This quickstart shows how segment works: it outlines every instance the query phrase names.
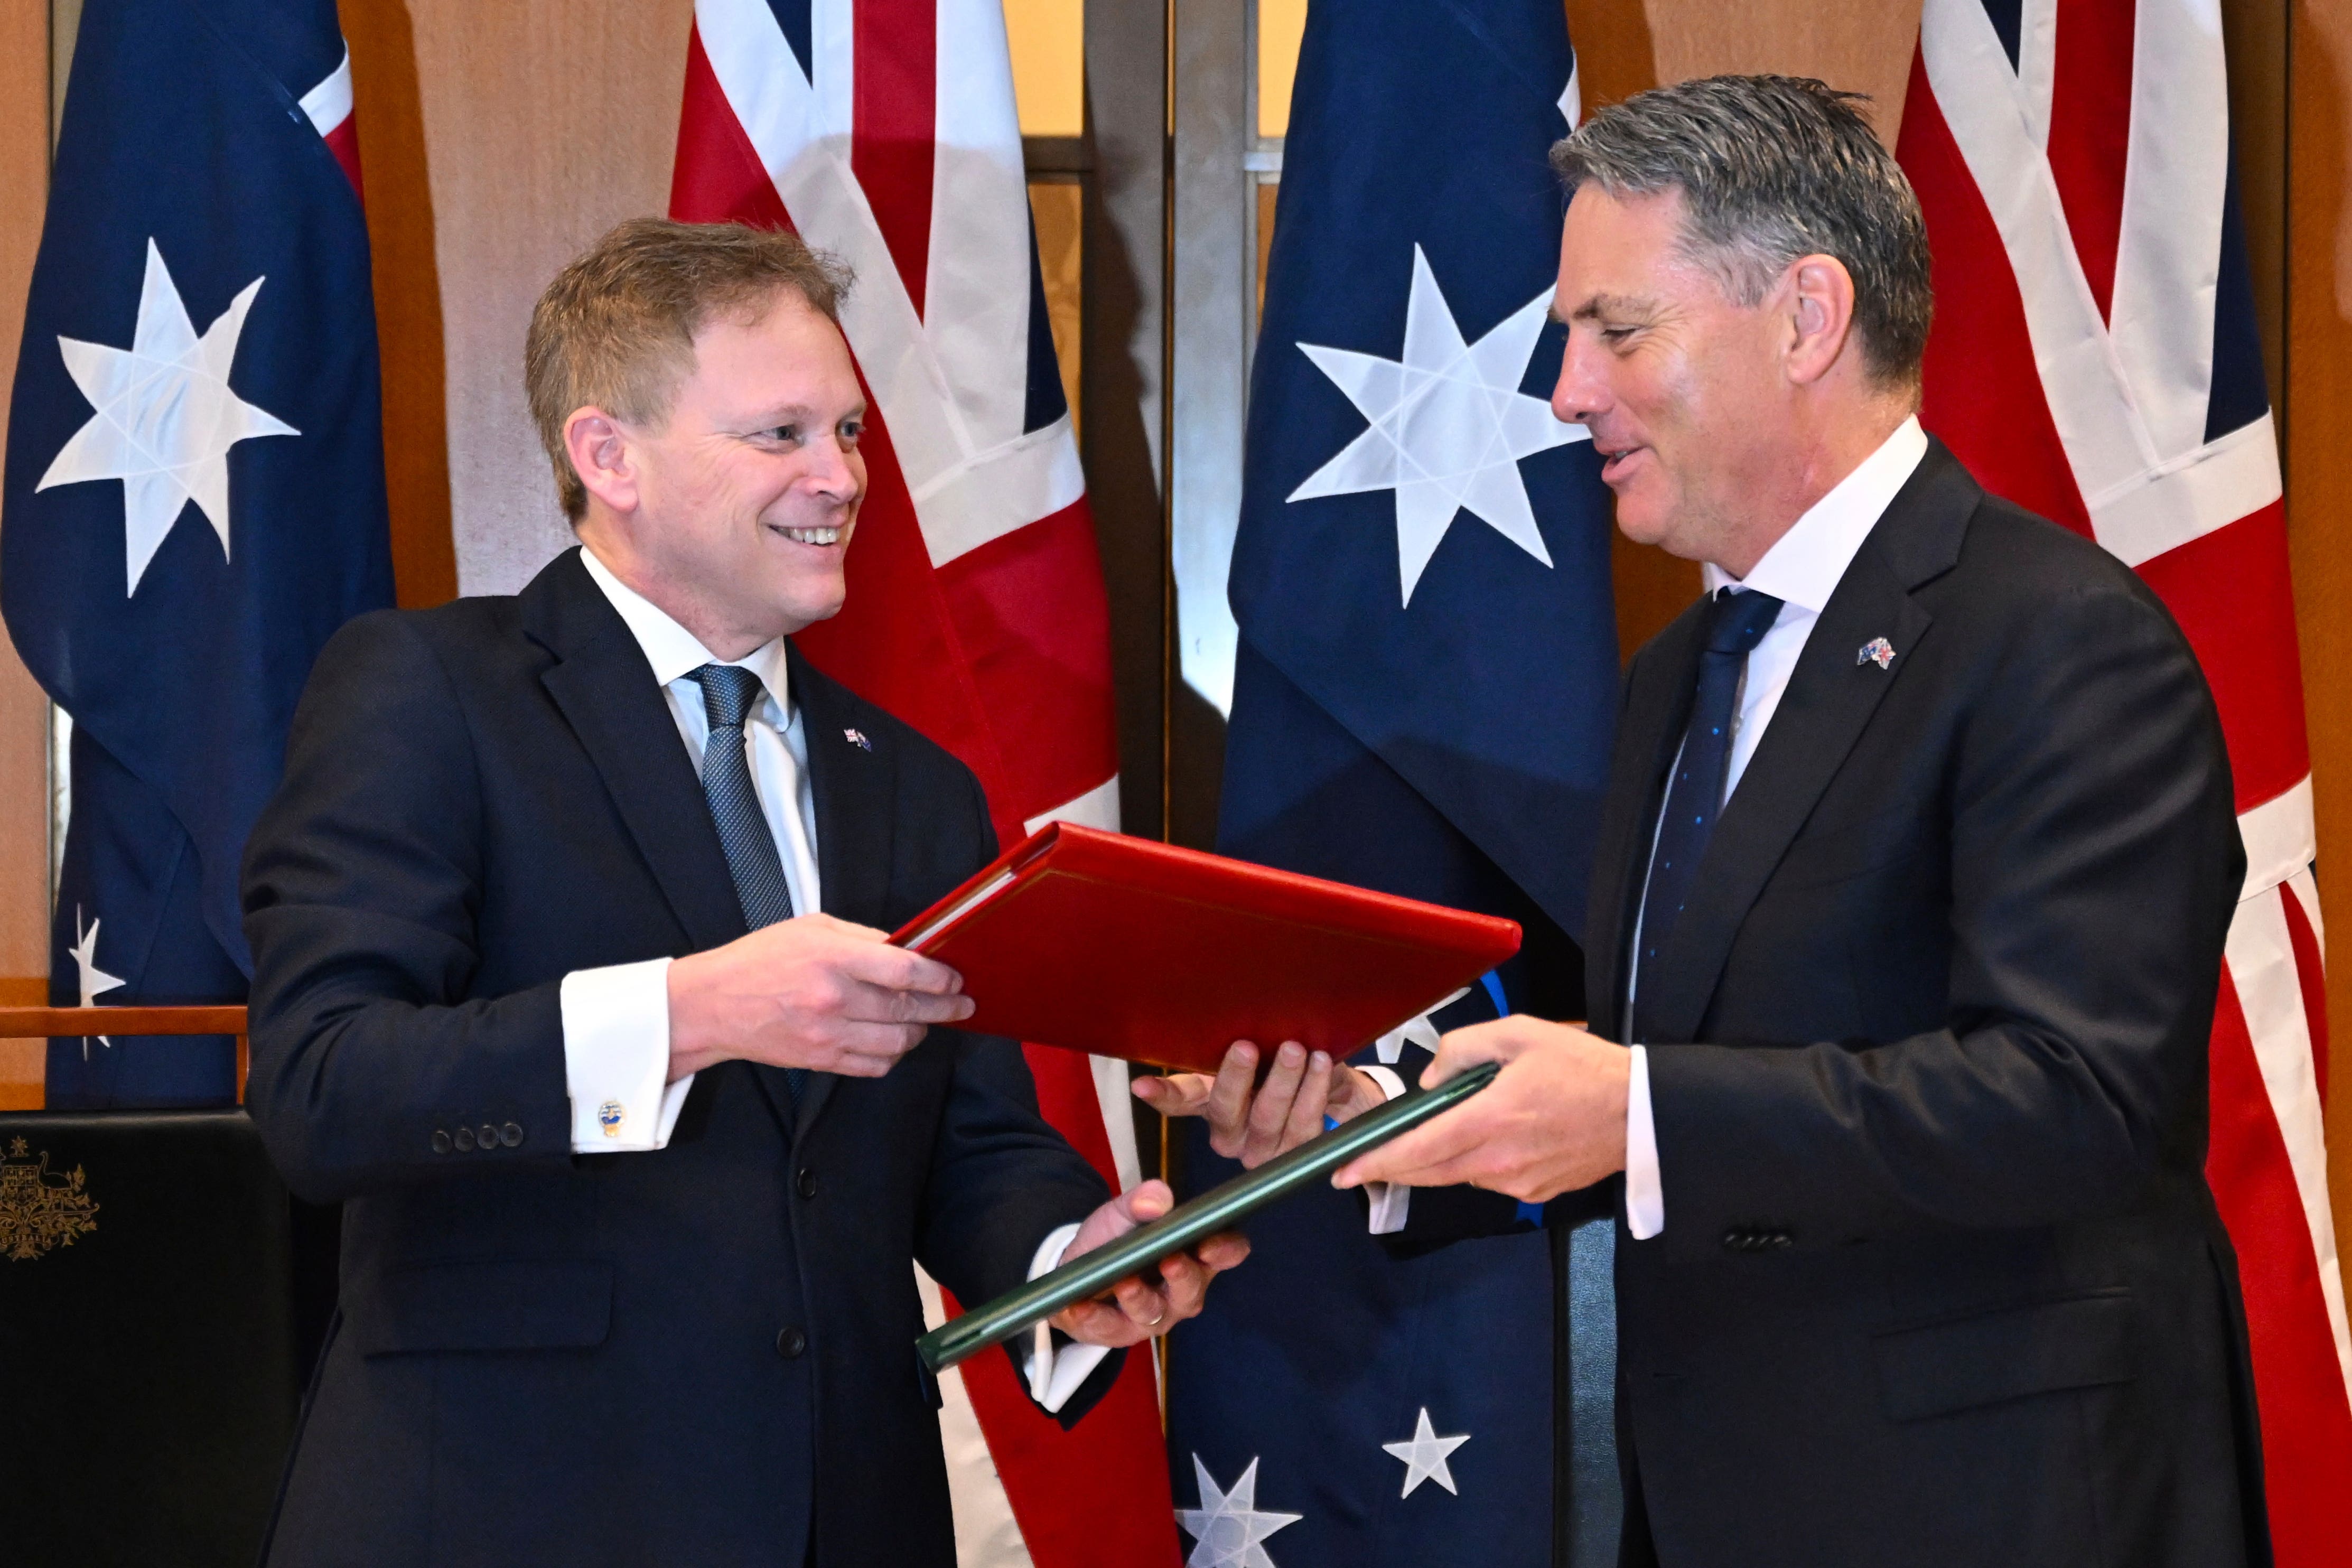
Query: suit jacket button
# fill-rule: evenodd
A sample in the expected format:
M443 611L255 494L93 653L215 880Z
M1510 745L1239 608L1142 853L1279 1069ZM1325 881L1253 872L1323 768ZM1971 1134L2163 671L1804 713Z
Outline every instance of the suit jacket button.
M434 1153L448 1153L453 1147L451 1136L446 1130L436 1130L432 1135L431 1144Z
M779 1331L774 1343L778 1354L786 1360L796 1359L803 1353L807 1346L806 1334L797 1327L787 1326Z
M518 1122L509 1121L499 1129L499 1142L508 1148L519 1147L523 1140L523 1130Z
M457 1150L460 1152L469 1152L474 1149L476 1141L474 1132L471 1128L460 1126L455 1132L453 1142Z
M485 1123L478 1130L477 1136L478 1145L484 1150L494 1150L499 1147L500 1142L498 1129L490 1124Z
M817 1178L812 1168L803 1167L798 1171L795 1184L798 1194L804 1199L812 1199L817 1194L818 1187Z
M1793 1242L1793 1233L1787 1230L1778 1230L1771 1234L1770 1244L1773 1248L1777 1249L1790 1247Z
M1748 1233L1737 1226L1726 1230L1721 1239L1721 1244L1726 1249L1736 1250L1744 1250L1748 1244Z

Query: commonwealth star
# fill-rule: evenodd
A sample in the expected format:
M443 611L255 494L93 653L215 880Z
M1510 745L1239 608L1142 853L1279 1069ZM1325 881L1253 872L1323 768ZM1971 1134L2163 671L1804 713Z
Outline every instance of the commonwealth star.
M76 912L77 942L69 951L78 964L79 1005L86 1008L93 1005L96 996L124 985L124 980L100 969L96 955L100 921L93 919L85 929L81 922L81 908L77 904ZM100 1043L111 1048L110 1037L99 1036ZM82 1049L87 1060L89 1037L85 1037Z
M1297 346L1356 405L1370 426L1286 498L1291 501L1386 489L1393 489L1402 599L1408 607L1419 580L1458 511L1468 510L1548 568L1553 564L1538 530L1517 464L1521 458L1590 437L1584 427L1559 423L1546 402L1517 390L1545 321L1549 293L1539 295L1472 344L1466 342L1419 246L1415 247L1402 361L1303 342Z
M1275 1532L1298 1521L1303 1515L1256 1510L1255 1500L1258 1461L1255 1457L1228 1492L1221 1491L1197 1453L1193 1457L1201 1509L1175 1510L1181 1526L1197 1541L1187 1561L1187 1568L1276 1568L1261 1543Z
M126 598L135 592L144 571L188 500L194 500L220 539L225 557L230 549L227 452L242 439L300 432L235 395L228 383L240 333L264 279L248 283L199 338L154 241L150 238L132 344L126 350L59 336L58 340L68 374L96 412L60 449L35 489L105 479L123 481L125 510Z

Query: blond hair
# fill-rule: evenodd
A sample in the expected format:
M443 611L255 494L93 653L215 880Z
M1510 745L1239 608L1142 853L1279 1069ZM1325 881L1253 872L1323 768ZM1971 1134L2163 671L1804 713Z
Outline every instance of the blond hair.
M587 495L565 447L564 426L574 411L592 405L628 423L650 426L666 420L678 384L694 368L693 337L714 317L755 319L786 290L837 325L839 305L852 280L848 268L790 233L735 224L689 224L639 217L615 226L556 275L533 309L525 345L525 384L531 414L552 469L563 511L575 523L585 514Z

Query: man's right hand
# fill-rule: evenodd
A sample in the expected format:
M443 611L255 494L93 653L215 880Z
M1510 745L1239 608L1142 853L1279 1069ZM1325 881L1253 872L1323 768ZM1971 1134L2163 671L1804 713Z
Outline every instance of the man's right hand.
M971 1016L974 1003L961 993L962 978L945 964L887 943L887 933L820 913L801 916L762 928L721 947L675 960L667 973L670 1026L670 1081L733 1058L856 1077L879 1078L923 1039L931 1025L958 1023Z

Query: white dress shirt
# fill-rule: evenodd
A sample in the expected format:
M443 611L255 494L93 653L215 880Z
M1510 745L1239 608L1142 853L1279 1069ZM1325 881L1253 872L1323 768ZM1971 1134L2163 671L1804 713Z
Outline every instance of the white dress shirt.
M737 661L718 660L687 628L623 583L585 546L581 560L646 654L696 771L700 773L709 728L702 689L691 673L705 664L732 663L759 676L767 697L745 717L744 742L757 797L777 847L795 913L822 910L813 797L803 722L791 700L784 643L778 637ZM667 1083L670 1049L667 974L670 958L571 972L560 984L560 1003L574 1152L584 1153L653 1152L665 1148L695 1075ZM1055 1352L1043 1324L1026 1360L1031 1394L1049 1413L1057 1412L1108 1353L1107 1347L1070 1343ZM1074 1223L1050 1233L1033 1258L1030 1279L1056 1267L1078 1227Z
M784 644L776 638L740 660L717 660L687 628L623 583L584 546L582 562L641 646L698 775L709 729L702 691L691 672L706 664L732 662L760 677L767 697L745 717L745 744L757 795L774 837L795 912L814 912L823 908L803 723L791 705ZM693 1075L667 1083L669 1055L667 958L571 973L562 981L560 994L575 1152L650 1152L666 1146Z
M1706 591L1764 592L1783 601L1774 623L1747 658L1738 695L1726 785L1726 801L1734 793L1776 710L1815 624L1862 543L1928 451L1927 439L1916 416L1906 420L1884 443L1801 516L1761 557L1745 579L1737 579L1712 563L1702 566ZM1626 1205L1629 1233L1637 1240L1661 1234L1664 1222L1663 1183L1656 1147L1645 1047L1632 1045L1626 1144ZM1629 963L1624 1017L1631 1020L1637 965ZM1633 945L1640 942L1638 907Z
M1706 589L1767 593L1783 601L1774 623L1746 659L1736 709L1732 748L1727 765L1726 800L1734 792L1780 702L1814 625L1865 538L1928 451L1928 441L1916 416L1904 422L1884 443L1810 509L1770 547L1745 579L1736 579L1713 563L1702 565ZM1631 1048L1626 1137L1625 1198L1629 1233L1636 1239L1653 1238L1664 1228L1664 1196L1652 1106L1645 1047L1636 1042ZM1372 1232L1388 1235L1404 1228L1408 1189L1400 1189L1374 1205ZM1629 963L1625 1016L1630 1021L1637 967ZM1638 949L1640 911L1637 907L1633 945ZM1382 1083L1391 1099L1401 1090Z

